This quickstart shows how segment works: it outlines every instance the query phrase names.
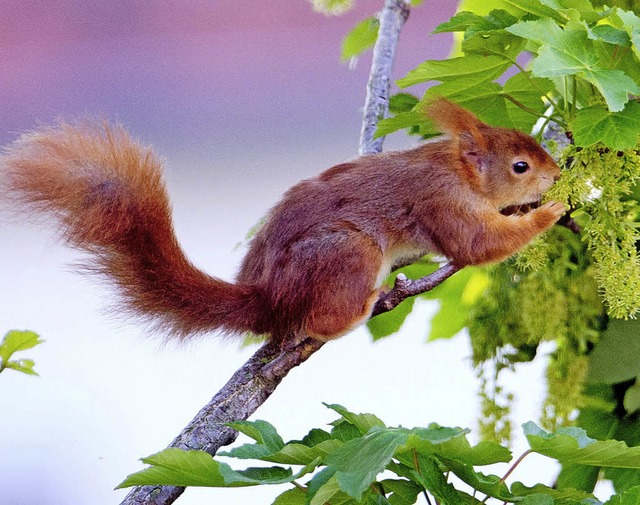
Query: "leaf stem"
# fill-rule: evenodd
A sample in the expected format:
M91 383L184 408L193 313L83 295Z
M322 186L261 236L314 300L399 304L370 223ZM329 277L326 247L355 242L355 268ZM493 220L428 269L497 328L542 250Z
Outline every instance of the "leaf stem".
M554 108L556 110L560 110L560 109L554 100L538 86L538 85L531 77L530 73L525 70L515 59L508 59L519 71L523 73L525 77L532 85L534 87L541 93L541 95L545 97Z
M416 449L412 449L412 453L413 461L415 469L418 474L418 475L422 476L422 471L421 473L420 467L417 456L417 452ZM424 487L422 491L428 505L432 505L428 495L427 491Z
M307 487L300 484L296 481L295 480L290 482L297 488L305 493L307 493L308 490Z
M520 463L521 463L526 456L533 452L533 450L532 449L528 449L515 461L507 471L504 476L500 479L499 484L504 483L506 480Z

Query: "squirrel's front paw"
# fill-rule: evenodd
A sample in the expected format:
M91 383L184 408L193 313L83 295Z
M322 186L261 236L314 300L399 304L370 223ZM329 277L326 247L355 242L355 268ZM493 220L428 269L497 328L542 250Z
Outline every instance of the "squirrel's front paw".
M550 226L560 219L561 216L565 214L566 208L562 202L554 201L550 201L531 211L532 217L537 221L544 226Z
M529 220L530 223L534 226L538 233L543 231L549 228L560 219L560 218L566 211L565 205L561 202L554 201L550 201L534 209L525 215Z
M549 201L540 207L540 209L547 209L547 211L554 216L556 221L563 215L566 213L566 207L564 203L556 201Z

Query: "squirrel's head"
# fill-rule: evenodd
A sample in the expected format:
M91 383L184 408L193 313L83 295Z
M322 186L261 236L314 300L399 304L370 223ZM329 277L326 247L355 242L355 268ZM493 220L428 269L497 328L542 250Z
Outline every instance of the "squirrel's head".
M517 130L489 126L481 121L472 113L445 99L437 99L427 107L428 114L440 129L449 135L453 155L457 160L456 167L474 190L482 194L498 208L535 202L539 200L541 195L551 187L560 174L560 169L548 153L531 137Z

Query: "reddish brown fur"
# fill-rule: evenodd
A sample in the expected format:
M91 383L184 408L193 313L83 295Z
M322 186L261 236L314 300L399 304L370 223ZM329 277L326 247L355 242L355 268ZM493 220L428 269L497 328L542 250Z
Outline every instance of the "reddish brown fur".
M23 136L8 149L2 161L10 192L37 209L57 216L66 241L91 254L91 268L108 276L120 290L129 309L178 337L219 329L232 333L251 331L282 340L303 332L323 340L340 336L367 318L379 292L379 284L394 263L429 252L441 253L460 266L502 260L520 249L532 238L554 224L564 210L561 204L550 203L521 216L503 216L499 211L504 207L532 202L551 185L560 172L549 156L529 137L517 131L489 127L469 112L441 99L429 108L431 116L449 136L407 151L368 156L336 166L291 188L270 212L267 221L253 239L234 284L213 278L195 268L185 257L173 233L168 199L162 182L160 163L150 150L133 141L122 128L64 124ZM525 174L516 174L511 167L515 161L527 161L531 168Z

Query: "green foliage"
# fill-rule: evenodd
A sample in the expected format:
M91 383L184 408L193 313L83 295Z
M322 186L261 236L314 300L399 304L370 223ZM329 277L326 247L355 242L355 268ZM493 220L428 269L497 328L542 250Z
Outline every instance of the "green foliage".
M431 425L421 428L388 427L373 414L355 414L338 405L328 405L341 416L334 422L331 431L314 428L301 440L284 442L273 426L264 421L231 423L234 427L253 440L218 456L236 460L253 460L287 466L252 467L239 471L203 452L168 449L143 460L150 467L129 476L119 487L164 484L184 486L233 487L292 483L295 487L286 490L274 501L274 505L371 504L411 505L416 502L420 494L431 495L442 505L481 504L492 498L508 503L573 505L580 504L602 504L589 491L567 487L554 489L540 484L530 488L517 481L508 486L502 477L480 473L475 467L511 462L511 452L493 441L471 445L467 438L469 430ZM640 469L640 448L630 448L623 442L594 440L579 428L565 428L553 433L546 432L533 423L526 423L524 429L531 451L567 464L580 464L581 468ZM625 503L637 494L639 488L630 486L607 503ZM449 475L454 475L469 487L454 485ZM513 471L522 458L518 458L508 471ZM477 495L484 495L484 502Z
M543 252L545 260L544 268L533 271L522 257L499 264L490 270L490 283L488 288L471 308L468 326L472 347L474 363L483 369L481 388L483 419L480 426L484 436L491 436L492 431L497 440L508 440L510 422L507 416L513 397L500 382L500 373L520 363L534 360L541 342L550 341L557 343L555 352L550 356L547 371L548 396L541 412L544 426L553 428L570 423L582 401L581 392L587 373L587 359L584 354L598 341L605 319L605 314L594 272L585 244L576 234L565 228L556 227L547 234ZM542 260L534 253L535 263ZM537 250L541 244L536 243L532 247Z
M576 114L573 132L576 144L589 146L601 142L615 150L621 150L635 147L640 129L640 104L636 102L629 102L621 113L611 113L603 105L595 105L579 110Z
M410 128L410 133L431 134L433 129L420 111L424 102L436 96L445 96L471 109L482 119L494 125L519 128L529 132L540 118L555 121L576 132L575 141L584 147L600 141L612 149L630 148L637 144L640 127L637 117L637 104L629 101L630 95L640 94L640 19L635 12L620 7L596 8L587 0L495 0L486 2L462 1L463 10L436 28L434 32L462 32L461 55L445 60L427 60L396 82L402 88L424 83L440 82L430 87L417 105L381 122L379 129L380 136L402 128ZM527 53L530 57L529 70L522 67L520 55ZM515 73L509 80L504 76Z
M640 363L637 358L640 354L640 320L613 320L609 321L607 329L603 332L599 341L589 356L589 372L587 378L588 382L594 384L605 384L612 385L634 379L640 375Z
M637 145L640 128L640 104L629 100L630 94L640 94L640 17L619 7L598 10L587 0L497 0L484 3L464 2L477 12L463 11L436 28L436 32L462 32L461 55L450 59L425 61L397 82L401 88L436 81L420 99L404 93L401 107L395 107L395 116L381 122L378 133L382 135L407 127L410 133L430 136L436 133L421 111L425 103L436 96L448 97L474 111L482 119L493 124L530 131L538 120L554 121L573 131L574 144L562 155L569 167L548 197L570 203L576 211L595 267L590 274L602 291L609 315L618 318L630 317L640 309L640 266L636 245L640 239L637 226L638 200L634 194L640 172ZM572 300L549 284L542 274L518 284L504 287L530 293L539 288L549 302L526 308L527 319L511 328L508 321L501 321L500 306L513 307L513 301L501 299L510 295L499 295L474 313L471 325L486 324L493 320L493 347L482 338L474 339L490 353L498 347L522 345L523 341L553 339L558 330L551 326L564 326L567 318L558 312L572 305ZM560 342L559 351L567 358L555 362L549 370L549 382L558 384L570 374L575 378L584 373L584 364L570 363L570 353ZM518 264L540 269L545 262L544 246L539 242L520 257ZM523 52L531 55L529 69L523 68L518 59ZM548 418L566 418L566 408L561 414L553 413ZM553 412L558 406L552 397L549 409ZM565 387L556 398L568 398ZM506 72L516 74L505 80ZM577 400L578 391L574 391L571 397ZM443 311L445 318L453 313ZM537 302L542 297L529 297ZM583 351L574 354L576 360Z
M29 331L23 331L13 330L6 333L0 345L0 373L6 369L12 369L30 375L38 375L33 368L35 364L33 360L24 358L16 360L11 360L14 353L30 349L44 342L36 333Z

